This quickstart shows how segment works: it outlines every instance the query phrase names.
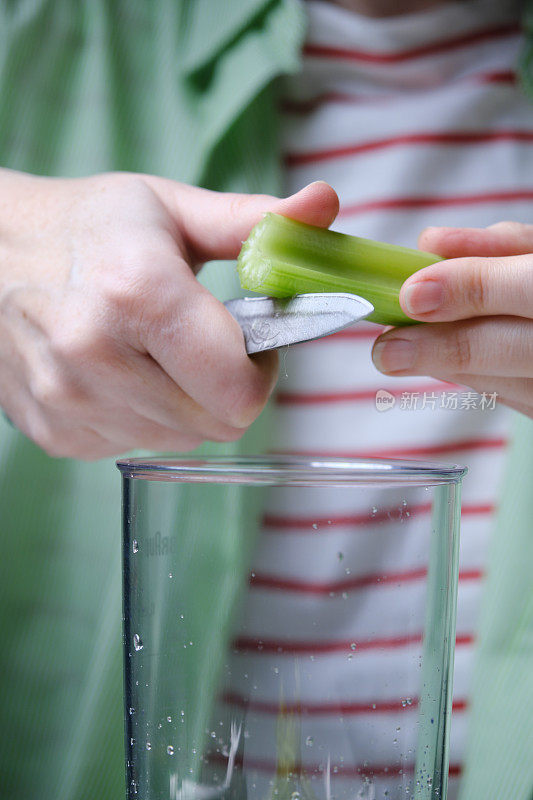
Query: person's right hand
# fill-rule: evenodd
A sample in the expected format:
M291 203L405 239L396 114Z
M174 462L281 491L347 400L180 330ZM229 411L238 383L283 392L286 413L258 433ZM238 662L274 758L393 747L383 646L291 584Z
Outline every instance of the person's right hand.
M0 405L15 425L51 455L90 459L119 454L134 448L186 452L205 440L230 441L239 437L261 411L277 378L277 358L273 351L248 358L239 326L224 307L196 279L194 273L206 260L235 258L245 237L264 212L272 210L315 225L328 226L336 216L339 204L335 193L326 183L315 183L284 201L268 196L214 193L152 176L116 173L71 180L43 178L2 170L0 181Z

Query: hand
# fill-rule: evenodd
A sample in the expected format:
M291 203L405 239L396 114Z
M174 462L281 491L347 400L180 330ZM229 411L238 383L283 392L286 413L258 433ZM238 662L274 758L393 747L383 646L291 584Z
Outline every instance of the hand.
M449 259L422 269L404 283L400 295L401 307L411 318L431 324L392 329L378 338L374 346L373 357L378 369L392 375L428 375L468 386L479 392L496 392L499 401L533 418L533 225L503 222L484 229L427 228L419 237L419 247Z
M337 214L338 200L333 190L324 183L313 184L285 201L266 196L219 194L154 177L128 174L109 174L74 180L40 178L0 169L0 404L15 425L51 455L91 459L122 453L132 448L187 451L204 440L229 441L238 438L262 410L277 376L277 355L271 352L248 358L240 328L225 308L193 276L206 260L235 258L250 229L268 209L314 224L328 226Z

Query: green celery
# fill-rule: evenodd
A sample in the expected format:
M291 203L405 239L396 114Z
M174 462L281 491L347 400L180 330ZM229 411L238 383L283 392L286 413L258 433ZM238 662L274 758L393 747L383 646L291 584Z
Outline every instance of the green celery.
M413 322L402 310L399 304L399 291L405 280L416 271L440 260L439 256L418 250L395 246L316 227L272 213L266 213L262 220L254 227L242 247L237 264L241 284L244 289L275 297L289 297L296 294L312 292L348 292L362 296L374 305L375 310L368 320L387 325L405 325Z

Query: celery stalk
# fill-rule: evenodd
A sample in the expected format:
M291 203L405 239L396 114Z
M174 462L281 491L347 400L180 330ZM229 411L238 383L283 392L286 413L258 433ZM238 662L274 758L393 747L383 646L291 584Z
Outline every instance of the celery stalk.
M417 270L441 260L439 256L422 251L395 246L319 228L268 212L253 229L242 247L237 264L241 284L244 289L275 297L289 297L299 293L318 292L348 292L362 296L374 305L375 311L367 320L388 325L404 325L413 322L401 309L398 298L400 289L404 281Z

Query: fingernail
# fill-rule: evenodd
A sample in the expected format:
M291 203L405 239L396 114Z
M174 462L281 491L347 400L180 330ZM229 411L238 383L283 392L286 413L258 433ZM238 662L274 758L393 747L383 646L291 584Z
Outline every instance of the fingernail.
M434 311L442 305L444 298L444 288L440 282L428 280L414 282L405 288L403 295L403 303L408 313L416 315Z
M416 357L416 345L413 341L393 338L378 343L373 347L372 356L375 366L381 371L386 373L406 370L414 365Z

